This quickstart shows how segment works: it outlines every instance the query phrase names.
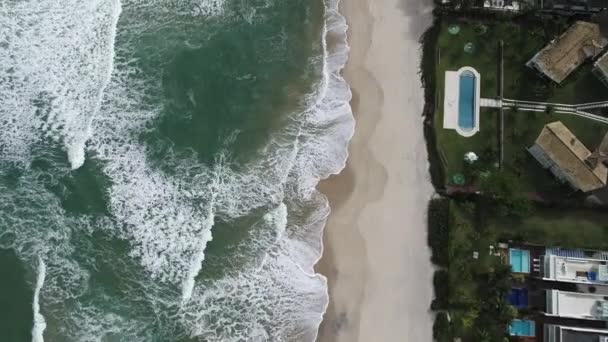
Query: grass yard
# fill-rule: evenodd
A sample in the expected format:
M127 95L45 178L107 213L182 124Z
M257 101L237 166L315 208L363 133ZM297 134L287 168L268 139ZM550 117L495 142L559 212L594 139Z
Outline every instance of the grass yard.
M474 136L470 138L461 137L455 130L443 130L443 97L445 77L445 70L457 70L463 66L472 66L482 74L481 81L481 96L492 98L497 96L496 84L497 70L497 41L482 39L475 32L475 26L461 23L459 35L452 35L448 32L449 22L444 20L440 23L441 27L438 42L438 62L436 68L436 84L437 88L436 113L434 117L438 150L448 178L454 174L462 172L464 154L469 151L481 152L486 149L495 149L497 132L497 111L488 109L482 109L480 122L481 130ZM474 52L470 55L464 51L464 45L469 42L474 42ZM484 36L490 35L490 29Z
M501 218L493 218L488 221L490 229L496 232L500 238L510 239L548 246L604 250L608 250L608 213L589 210L570 210L566 211L559 209L537 208L531 216L520 220Z
M592 75L590 65L583 66L568 77L561 86L552 84L524 65L524 64L546 44L546 34L540 26L529 27L511 22L497 22L486 24L484 29L480 23L444 18L441 23L438 45L436 76L437 93L436 100L436 112L434 118L438 150L448 185L454 174L464 173L463 155L470 150L480 155L491 155L497 162L498 140L498 111L493 109L481 109L480 132L470 138L462 137L452 130L443 130L443 109L444 75L446 70L457 70L463 66L472 66L481 73L481 97L493 98L497 96L498 56L498 42L502 39L504 43L504 97L516 99L568 103L578 103L608 100L608 89ZM509 111L505 109L505 138L504 136L505 169L512 171L518 176L525 190L532 192L549 192L561 187L548 172L542 169L526 150L534 141L544 125L552 121L561 120L590 149L596 148L608 126L582 118L567 115ZM461 28L457 35L453 35L448 32L448 26L455 23ZM470 54L464 51L465 44L470 42L475 46L474 52Z
M439 308L449 312L451 319L448 331L437 341L452 341L455 337L459 337L466 341L481 340L485 336L492 340L500 340L505 336L507 323L517 314L504 300L511 283L510 268L502 264L500 258L490 253L489 245L496 245L494 232L486 229L481 230L474 224L475 206L472 202L459 203L454 201L449 201L449 237L448 250L449 260L447 270L442 270L442 277L436 277L435 284L437 299L441 304Z

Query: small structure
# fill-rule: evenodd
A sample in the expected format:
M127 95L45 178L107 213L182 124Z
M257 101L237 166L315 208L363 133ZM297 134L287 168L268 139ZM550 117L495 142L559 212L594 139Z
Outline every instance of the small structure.
M546 311L547 315L571 318L595 320L608 320L608 302L604 295L596 294L562 291L551 289L553 290L546 290Z
M460 30L461 30L459 25L455 24L453 24L448 27L448 31L451 35L455 35L459 34Z
M464 161L468 163L468 164L472 164L479 160L478 156L472 151L470 152L465 153L464 157Z
M514 0L485 0L484 3L484 8L494 10L515 11L519 11L521 7L521 5L520 1Z
M545 324L543 328L544 332L544 342L604 342L608 340L608 330L598 329L591 329Z
M608 86L608 52L604 54L594 63L593 71L594 75L605 85Z
M471 137L479 131L480 79L480 75L473 67L464 67L456 71L446 71L445 76L444 109L443 128L450 129L456 130L461 136L467 137Z
M602 37L599 24L594 23L578 21L565 32L535 55L527 64L529 67L533 68L553 81L559 84L586 60L598 56L607 44L606 40Z
M469 54L473 54L475 51L475 45L471 42L467 42L463 47L464 52Z
M528 150L541 165L552 172L556 178L563 182L567 182L572 188L586 193L606 186L608 174L608 169L605 165L594 160L591 153L572 133L568 128L559 121L556 121L545 126L533 145Z

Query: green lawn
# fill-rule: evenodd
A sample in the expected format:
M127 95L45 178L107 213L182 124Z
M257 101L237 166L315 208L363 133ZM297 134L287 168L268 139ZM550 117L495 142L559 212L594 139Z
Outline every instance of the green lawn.
M493 160L497 162L498 138L498 111L490 109L481 109L480 132L470 138L462 137L452 130L443 130L443 98L445 70L457 70L463 66L472 66L481 73L481 96L491 98L497 96L498 54L498 43L501 38L504 42L504 94L506 98L567 103L577 103L608 100L608 89L593 76L590 66L584 66L568 77L562 86L553 85L525 66L526 62L545 45L545 36L541 27L530 28L510 22L488 24L486 32L480 35L479 24L459 22L460 30L458 35L449 35L448 26L453 22L445 18L441 23L438 45L436 76L437 91L434 121L437 140L437 146L448 184L455 173L463 173L463 155L469 151L493 156ZM505 168L515 172L520 178L525 190L546 192L558 188L559 184L529 156L525 148L532 144L545 124L560 119L590 149L596 148L608 126L585 119L572 116L556 114L551 116L544 113L518 112L505 110ZM471 54L464 52L464 45L471 41L475 46L475 52Z
M438 44L438 63L436 69L436 75L437 95L435 121L437 144L441 160L444 165L447 177L451 177L455 173L462 172L464 154L469 151L480 152L488 148L495 148L497 123L497 114L496 110L483 109L481 113L480 132L470 138L462 138L455 130L443 130L443 99L445 75L446 70L457 70L463 66L472 66L482 74L481 85L481 96L493 98L497 95L496 85L497 67L497 42L483 39L474 33L474 26L460 24L461 29L459 35L451 35L448 31L449 22L443 20L441 24L441 31ZM474 42L475 50L472 54L464 53L464 47L467 42ZM483 37L490 35L491 29Z
M569 210L541 208L537 208L531 216L520 220L500 218L489 219L489 224L492 230L502 238L513 239L530 243L551 246L556 246L568 248L578 248L608 250L608 213L589 210Z
M449 242L448 246L449 262L447 269L447 284L438 284L434 286L447 286L447 302L444 308L449 312L451 319L449 338L444 340L451 340L455 337L460 337L464 340L479 340L482 332L496 338L504 336L506 329L506 325L514 314L504 300L507 291L510 287L511 280L508 266L503 265L499 257L489 253L489 245L497 246L494 232L486 229L480 230L474 225L475 207L471 202L458 203L450 200L449 211Z

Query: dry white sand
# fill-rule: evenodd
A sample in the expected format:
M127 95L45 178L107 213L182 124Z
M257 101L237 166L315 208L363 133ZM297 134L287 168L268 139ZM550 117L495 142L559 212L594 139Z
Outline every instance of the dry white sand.
M433 190L431 186L421 117L424 101L418 73L421 54L418 39L431 23L431 0L342 0L341 9L350 26L349 32L350 56L344 75L353 89L352 107L358 122L350 148L350 155L345 171L321 184L320 188L328 197L333 208L324 233L325 252L316 269L328 277L330 303L319 333L318 342L349 342L432 341L432 314L428 311L432 297L432 267L426 239L426 207Z

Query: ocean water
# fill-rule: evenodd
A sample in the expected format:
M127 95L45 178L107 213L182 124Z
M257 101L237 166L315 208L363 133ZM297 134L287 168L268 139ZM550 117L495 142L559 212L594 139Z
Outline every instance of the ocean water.
M334 0L7 0L0 2L0 266L3 276L0 288L0 336L7 341L313 341L328 301L325 278L312 270L322 251L321 233L329 210L326 198L314 189L319 180L343 169L354 124L349 104L351 92L339 73L347 59L346 26Z

